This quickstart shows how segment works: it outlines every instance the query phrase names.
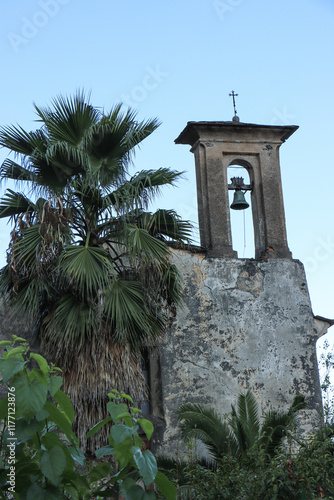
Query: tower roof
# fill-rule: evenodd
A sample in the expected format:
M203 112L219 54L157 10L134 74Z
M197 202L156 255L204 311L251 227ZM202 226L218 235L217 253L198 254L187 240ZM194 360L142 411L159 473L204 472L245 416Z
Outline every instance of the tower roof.
M224 133L234 131L238 133L238 135L251 132L253 133L260 132L263 139L267 136L272 138L274 134L281 143L288 139L299 127L295 125L263 125L230 121L189 121L179 136L173 141L177 144L183 144L194 145L201 135L209 132L211 137L218 136L223 137Z

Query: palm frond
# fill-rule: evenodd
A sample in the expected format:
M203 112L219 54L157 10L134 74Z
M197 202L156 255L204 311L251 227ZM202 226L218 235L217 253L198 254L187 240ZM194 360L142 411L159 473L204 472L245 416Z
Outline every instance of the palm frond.
M260 445L264 446L266 452L269 456L273 457L277 449L282 443L283 438L287 435L287 429L290 423L290 418L288 413L280 413L273 411L265 414L264 422L261 427L259 442Z
M144 229L142 229L137 226L132 224L128 224L125 228L126 241L131 257L141 256L140 255L148 260L155 260L157 263L162 262L167 258L169 251L168 247L165 243L150 235L149 232Z
M304 395L296 395L294 398L292 403L289 409L289 415L297 413L299 411L307 408L307 401Z
M93 125L97 123L101 115L99 111L86 101L85 95L83 91L79 91L72 97L65 97L60 95L52 100L52 107L40 108L35 105L35 108L40 120L46 125L49 136L52 142L64 141L73 146L78 146L85 135Z
M21 274L27 278L33 278L36 272L38 275L40 271L47 272L47 266L45 266L43 271L41 264L43 252L45 248L44 244L45 242L40 231L40 224L35 224L29 227L25 227L22 231L21 235L16 239L12 245L12 265L19 277Z
M184 297L183 284L183 280L181 275L179 271L175 265L170 263L168 260L162 265L161 274L161 289L166 291L167 299L167 303L174 303L178 305L182 303Z
M175 181L183 174L181 172L177 172L166 168L161 168L156 170L141 171L126 182L125 182L109 196L110 200L117 209L130 210L135 209L147 208L148 204L160 193L160 186L175 185Z
M21 181L28 181L35 182L34 173L8 158L4 160L1 166L0 173L0 179L2 180L7 179L11 179Z
M48 342L62 343L67 346L81 345L82 342L86 342L90 340L93 334L96 334L99 330L99 326L97 308L81 298L76 294L69 291L60 297L43 321L44 339L48 337Z
M215 410L197 403L187 403L180 406L176 413L177 419L180 423L180 427L181 433L184 438L195 437L203 442L209 450L213 457L217 459L224 455L228 455L235 446L235 443L226 423L222 421L215 411Z
M239 395L237 403L237 412L232 404L231 418L229 420L230 425L236 437L238 443L241 450L250 449L255 442L259 434L260 425L258 411L258 405L254 395L251 391L247 391L247 393Z
M30 156L37 150L41 152L46 150L47 138L42 130L38 130L34 132L29 132L25 131L22 127L18 126L8 126L0 128L0 145L11 150L18 154Z
M47 161L45 155L41 155L31 156L30 161L30 166L34 173L37 185L34 189L37 191L38 187L43 187L51 196L56 193L59 194L63 191L67 183L69 178L68 174L64 172L63 167L61 163L59 164L55 162Z
M144 300L144 296L141 284L135 281L130 281L119 279L113 279L103 293L104 309L104 313L109 322L112 326L114 338L122 344L126 342L134 349L138 349L143 343L152 341L163 328L163 323L160 317L150 312Z
M129 160L131 160L135 151L135 147L140 145L141 142L150 135L160 126L160 122L157 118L153 118L145 121L139 122L133 121L131 129L131 133L127 134L124 140L124 144L129 152Z
M85 149L89 155L92 168L95 173L99 173L101 183L104 187L116 181L121 178L123 179L135 150L135 147L140 145L141 141L150 135L159 125L158 121L154 119L139 123L135 119L136 113L130 109L124 114L121 109L121 105L116 105L108 115L104 115L88 132L85 138L84 145Z
M153 213L143 213L138 216L138 224L146 229L152 235L156 237L167 238L176 241L185 242L189 244L191 243L191 236L192 226L190 222L181 219L174 210L167 210L161 209Z
M73 146L65 141L58 141L58 142L51 144L48 148L45 154L45 158L48 164L55 165L60 169L69 177L83 173L87 167L88 163L87 154L82 150L78 148Z
M178 458L171 457L163 455L156 456L158 468L171 480L177 481L179 488L178 492L183 487L185 491L187 485L189 485L189 462L185 460ZM214 469L215 465L212 461L210 462L202 458L195 458L198 465L206 468L207 469ZM188 496L183 497L182 493L180 498L188 498Z
M295 419L298 412L306 408L307 404L304 396L300 395L296 395L290 407L287 412L270 411L264 414L264 421L261 427L260 436L260 442L265 448L267 452L270 456L274 456L277 449L282 443L283 439L287 434L291 425L295 424Z
M12 281L10 270L3 268L1 275L1 294L5 301L6 304L9 299L10 307L10 315L14 317L24 317L33 322L38 320L41 303L41 294L42 284L40 278L37 276L27 279L26 277L20 279L19 286L17 290L13 293L13 287L16 283Z
M59 271L61 275L70 279L81 295L87 294L94 297L96 293L99 289L103 289L107 286L112 274L114 274L114 270L110 262L110 257L108 253L104 248L98 247L67 245L65 251L62 255L59 264Z
M30 210L34 211L35 207L34 203L26 197L23 193L15 192L11 189L7 189L5 194L0 200L0 218L9 217L24 214Z

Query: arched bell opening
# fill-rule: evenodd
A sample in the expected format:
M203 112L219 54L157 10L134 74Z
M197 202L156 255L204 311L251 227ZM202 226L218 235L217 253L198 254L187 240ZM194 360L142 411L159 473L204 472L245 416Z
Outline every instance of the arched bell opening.
M232 242L233 250L237 252L239 258L255 258L254 229L251 193L254 182L252 167L247 163L240 160L231 162L227 169L227 174L228 192L230 211L230 219Z

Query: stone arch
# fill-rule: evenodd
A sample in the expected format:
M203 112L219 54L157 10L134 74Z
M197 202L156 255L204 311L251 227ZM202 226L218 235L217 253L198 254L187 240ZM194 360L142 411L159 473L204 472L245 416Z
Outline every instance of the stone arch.
M237 252L239 258L255 258L255 243L254 230L255 226L254 219L252 193L251 191L245 191L245 199L250 204L249 208L241 211L237 211L230 209L229 217L231 229L232 244L233 250ZM230 184L232 177L243 177L245 185L250 186L254 184L254 173L253 166L247 161L243 159L235 158L228 163L226 171L227 175L227 183ZM229 207L232 203L235 191L228 189Z
M240 166L244 168L248 172L249 176L250 182L254 182L254 168L252 164L248 161L242 158L238 157L237 157L233 159L228 163L228 167L236 166Z

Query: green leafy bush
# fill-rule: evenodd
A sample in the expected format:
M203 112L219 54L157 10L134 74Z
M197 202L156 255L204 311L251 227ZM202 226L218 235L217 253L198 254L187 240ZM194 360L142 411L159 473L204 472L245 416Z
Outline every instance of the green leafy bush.
M232 448L226 453L216 457L214 461L208 463L198 458L197 441L204 441L195 436L188 442L186 460L180 459L174 460L158 457L158 463L177 487L177 499L209 500L311 500L319 498L328 499L334 499L334 430L326 421L321 428L304 440L298 439L298 449L293 432L286 433L285 446L277 447L274 453L270 454L262 439L258 439L241 454L236 454ZM199 431L198 433L201 439L204 434ZM217 440L221 437L217 432Z
M6 341L0 342L6 349L0 361L0 370L2 374L2 382L8 386L8 393L0 402L0 418L3 424L1 436L1 463L0 474L1 498L13 498L23 500L38 500L118 498L121 492L126 500L151 500L157 498L157 493L170 500L176 499L176 489L162 472L158 471L156 459L149 449L143 450L143 441L138 433L139 429L149 441L154 430L151 422L140 417L140 410L131 406L133 402L130 396L115 390L108 395L111 400L107 406L110 416L97 424L88 432L87 437L91 436L108 423L112 423L108 444L96 451L96 456L100 463L89 465L71 426L75 416L72 404L66 394L61 390L62 378L59 374L60 370L53 365L49 366L45 358L38 354L29 352L29 347L24 339L14 336L12 342Z
M232 404L230 416L220 417L214 409L197 403L183 403L177 412L181 435L188 448L185 457L177 455L176 459L158 456L158 463L177 487L177 498L199 500L280 500L298 500L322 498L327 499L334 499L334 445L333 408L331 404L324 405L325 414L322 427L303 439L298 434L297 412L306 407L305 397L296 396L287 412L272 411L262 415L262 425L255 396L249 391L244 395L239 395L236 409ZM326 357L326 369L333 368L333 358L331 354ZM332 394L329 373L326 382L326 390ZM203 443L207 452L203 454Z

